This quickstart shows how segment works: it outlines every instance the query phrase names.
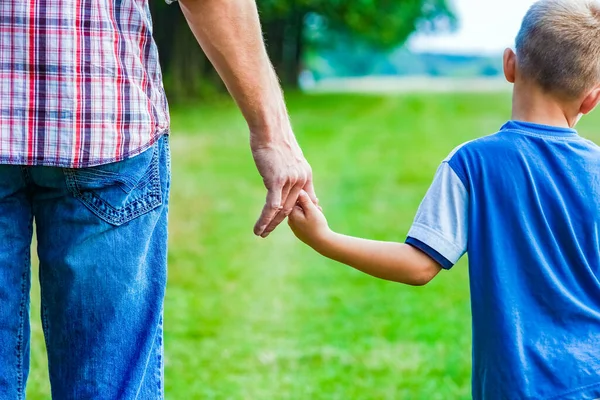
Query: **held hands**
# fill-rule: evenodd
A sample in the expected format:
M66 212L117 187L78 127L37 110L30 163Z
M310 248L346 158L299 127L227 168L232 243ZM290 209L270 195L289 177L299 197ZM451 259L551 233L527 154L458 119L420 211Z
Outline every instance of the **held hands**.
M301 191L305 191L316 205L317 200L314 190L312 178L312 170L291 132L286 138L270 143L261 143L251 138L252 153L258 170L268 191L265 205L259 219L254 228L254 232L257 236L266 237L292 212Z
M301 191L298 201L289 217L288 222L290 227L295 235L303 242L318 251L319 247L327 242L328 238L333 234L329 227L326 219L320 207L314 204L309 196L305 191Z

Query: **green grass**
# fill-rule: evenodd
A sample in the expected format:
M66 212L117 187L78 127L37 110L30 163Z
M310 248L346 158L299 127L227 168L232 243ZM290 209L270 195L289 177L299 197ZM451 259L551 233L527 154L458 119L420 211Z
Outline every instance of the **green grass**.
M377 280L322 258L294 239L285 224L266 241L252 237L252 227L265 195L249 154L246 127L230 102L218 104L173 109L173 184L170 233L170 278L165 310L166 388L168 399L330 400L397 399L468 399L470 395L470 319L467 270L465 260L424 288L412 288ZM496 131L510 114L510 100L506 94L441 95L430 94L391 97L334 95L290 96L289 106L298 138L314 170L316 187L331 226L340 232L384 240L403 241L418 205L440 161L460 143ZM48 399L49 388L39 316L38 289L34 286L32 368L28 390L30 399ZM582 132L590 138L600 139L597 115L582 123Z

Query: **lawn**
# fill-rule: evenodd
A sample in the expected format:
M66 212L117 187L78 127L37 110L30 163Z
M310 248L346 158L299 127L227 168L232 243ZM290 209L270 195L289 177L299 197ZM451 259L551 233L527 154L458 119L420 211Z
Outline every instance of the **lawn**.
M470 399L470 315L466 259L424 288L411 288L370 278L346 267L324 259L296 240L284 224L267 241L253 237L251 229L263 203L265 193L250 156L245 125L230 101L215 104L172 109L173 185L170 222L170 277L165 309L166 387L167 399L295 400ZM418 206L440 161L459 143L496 131L511 114L508 94L433 94L392 96L308 95L293 94L288 101L297 137L314 169L317 192L332 227L340 232L384 240L403 241ZM50 399L39 313L39 289L34 285L32 303L32 367L28 390L28 399ZM593 139L600 139L598 114L581 123L581 133Z

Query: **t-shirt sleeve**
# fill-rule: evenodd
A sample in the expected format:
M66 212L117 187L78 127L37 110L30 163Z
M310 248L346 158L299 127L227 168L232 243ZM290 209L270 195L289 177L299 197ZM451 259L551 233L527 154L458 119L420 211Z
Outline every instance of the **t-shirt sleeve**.
M445 269L449 269L466 253L468 234L468 206L469 196L464 184L449 164L445 160L437 170L434 180L420 206L408 235L406 243L423 251L438 263Z

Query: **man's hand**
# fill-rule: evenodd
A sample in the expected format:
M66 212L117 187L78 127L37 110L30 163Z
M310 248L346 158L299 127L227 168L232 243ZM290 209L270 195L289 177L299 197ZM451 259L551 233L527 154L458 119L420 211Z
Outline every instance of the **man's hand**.
M255 234L264 238L268 236L292 211L302 190L306 191L313 202L317 205L317 199L314 191L311 168L305 159L293 135L282 135L288 137L287 141L264 144L257 140L251 140L252 153L259 172L268 191L265 205L254 229Z
M300 149L293 134L279 83L268 57L263 41L255 0L180 0L180 5L194 35L221 77L245 117L251 133L251 147L254 159L268 191L266 204L254 229L255 234L266 238L291 211L301 190L305 189L316 204L317 200L314 193L311 170Z

